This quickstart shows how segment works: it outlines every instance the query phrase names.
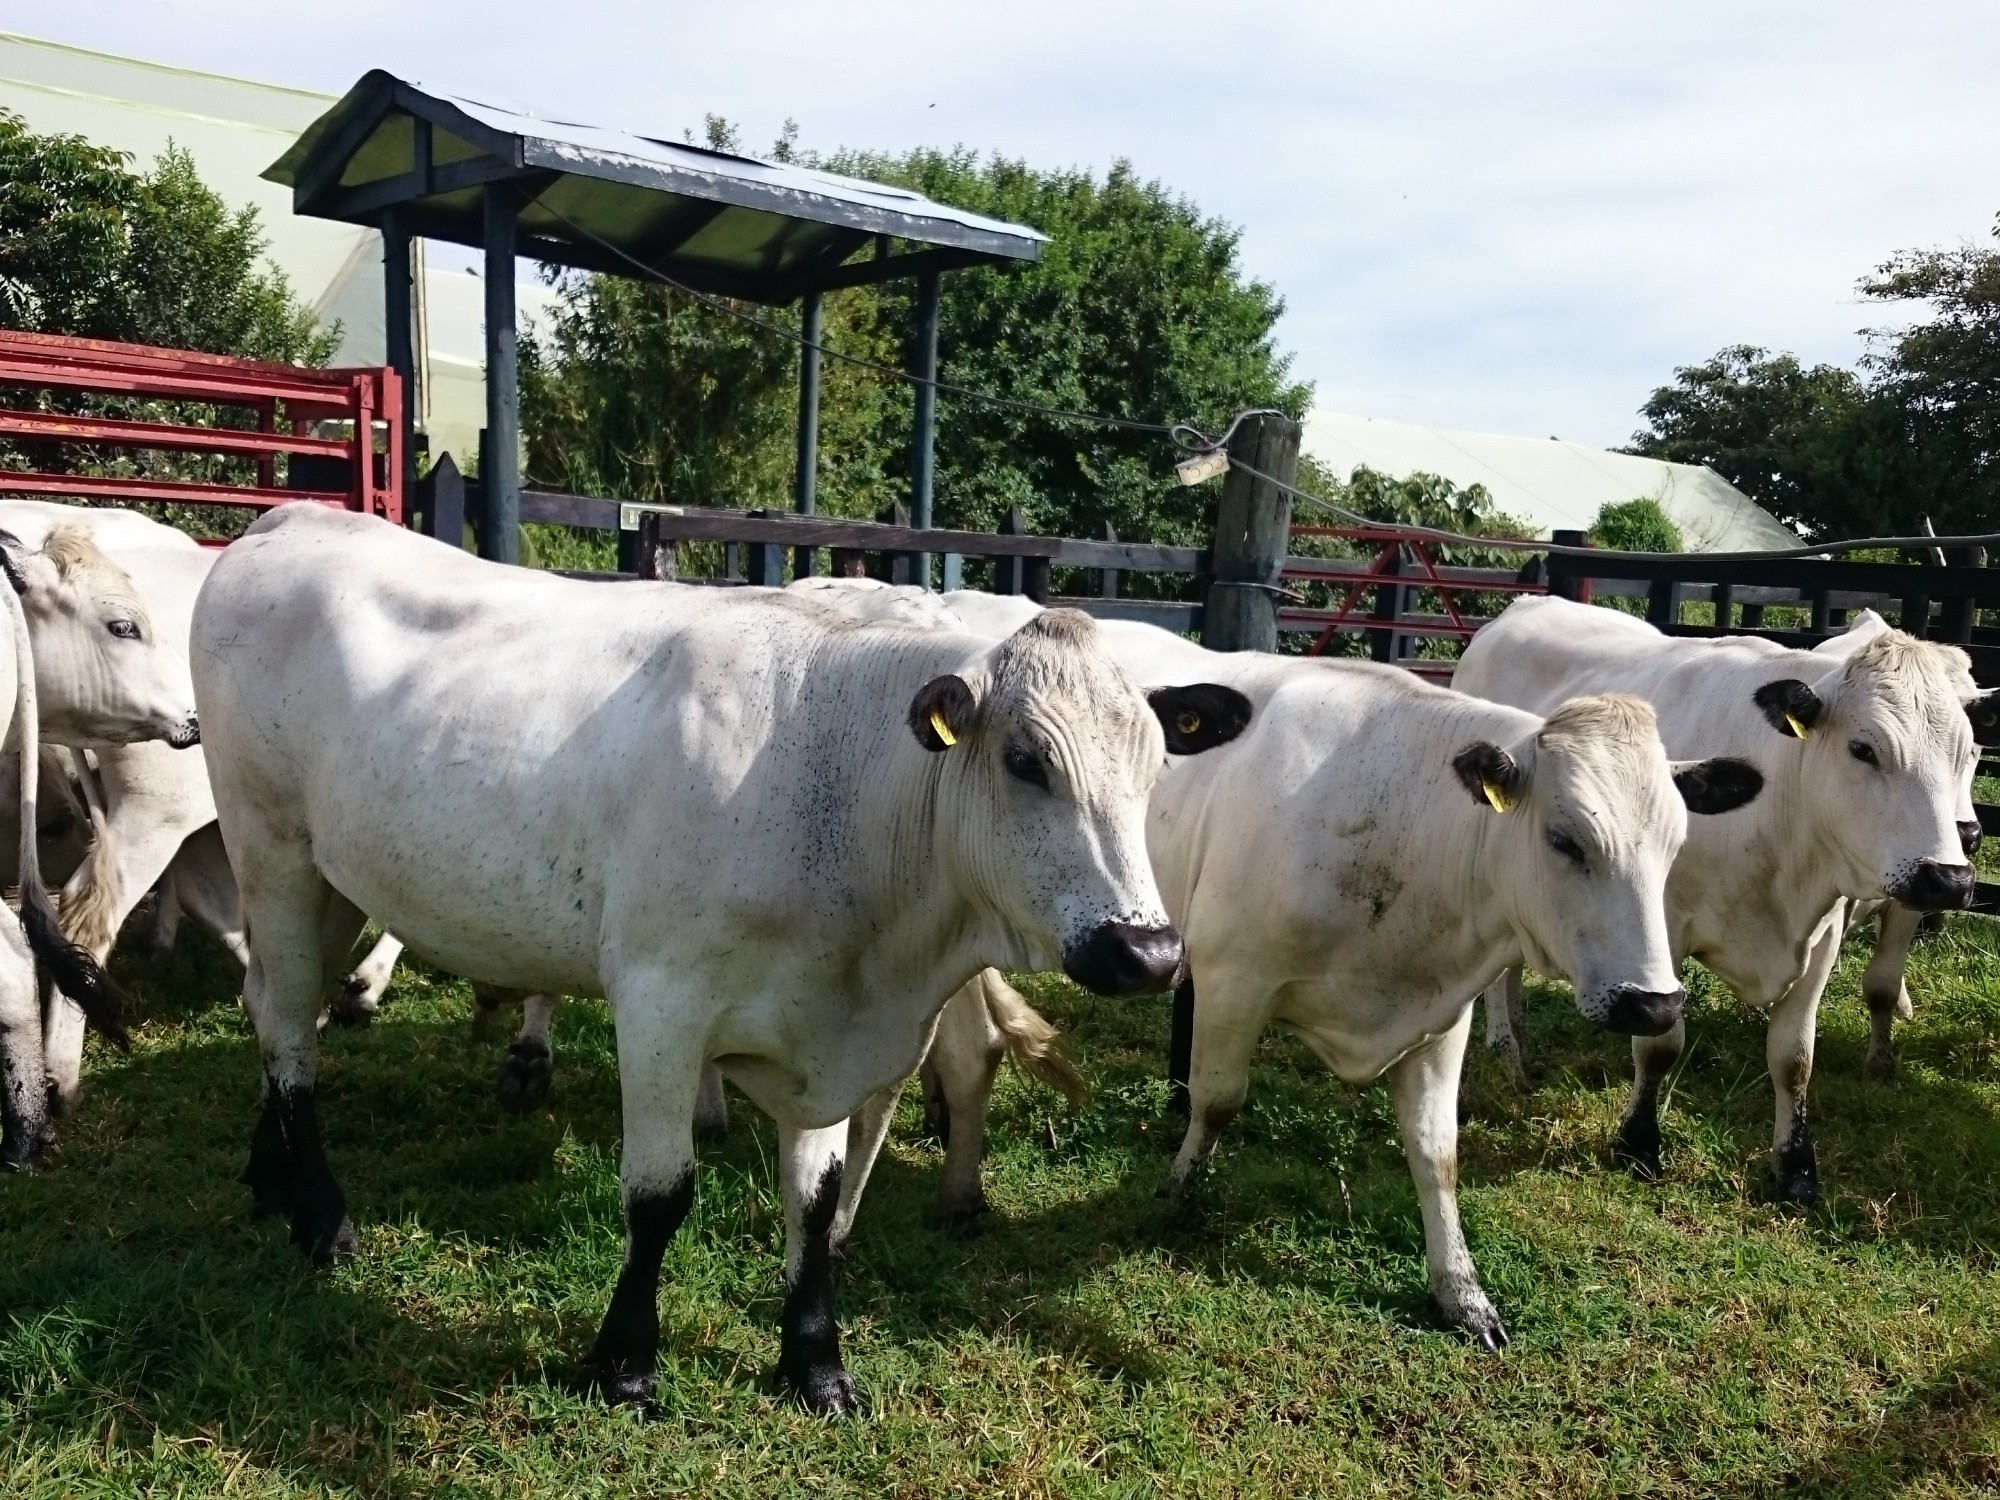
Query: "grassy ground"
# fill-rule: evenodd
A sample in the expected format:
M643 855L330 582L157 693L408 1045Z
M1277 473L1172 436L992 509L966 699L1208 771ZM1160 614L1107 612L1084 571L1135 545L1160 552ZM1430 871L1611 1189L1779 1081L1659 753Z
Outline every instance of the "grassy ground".
M1160 1115L1165 1002L1094 1003L1057 982L1032 984L1100 1085L1083 1114L1010 1077L996 1101L989 1232L960 1241L926 1221L937 1161L907 1101L844 1271L846 1349L873 1411L846 1426L815 1422L773 1393L780 1232L767 1125L742 1107L729 1141L705 1155L696 1210L667 1258L662 1413L650 1422L606 1409L573 1384L619 1262L615 1066L602 1008L578 1003L561 1014L553 1107L523 1120L502 1116L491 1089L504 1041L472 1039L465 986L406 974L372 1029L326 1037L322 1113L366 1253L333 1273L313 1274L235 1183L255 1114L256 1064L225 961L189 932L171 970L120 961L145 1015L131 1059L94 1052L86 1107L40 1175L0 1180L0 1491L9 1496L133 1494L585 1495L693 1491L712 1496L1015 1494L1958 1494L2000 1490L2000 1122L2000 926L1967 918L1919 947L1899 1086L1864 1085L1858 952L1846 956L1824 1021L1814 1093L1827 1205L1809 1216L1772 1207L1762 1193L1770 1107L1756 1020L1704 991L1668 1110L1669 1181L1644 1188L1602 1164L1624 1074L1620 1047L1590 1033L1557 992L1530 1002L1540 1088L1523 1100L1479 1052L1464 1094L1464 1214L1472 1247L1515 1342L1493 1358L1436 1329L1427 1308L1420 1229L1385 1093L1340 1087L1282 1039L1261 1054L1248 1113L1192 1207L1154 1200L1172 1132Z

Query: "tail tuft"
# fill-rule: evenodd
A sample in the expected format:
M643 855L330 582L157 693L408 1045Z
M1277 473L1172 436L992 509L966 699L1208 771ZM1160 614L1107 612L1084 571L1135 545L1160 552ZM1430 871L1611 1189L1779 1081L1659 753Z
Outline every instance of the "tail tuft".
M55 986L81 1008L90 1025L121 1050L130 1050L130 1039L122 1020L124 996L101 965L83 948L66 938L46 901L37 901L24 889L21 919L32 952Z
M984 972L982 990L989 1017L1004 1037L1009 1055L1022 1071L1060 1092L1072 1106L1082 1106L1092 1091L1065 1052L1058 1029L1041 1015L993 969Z

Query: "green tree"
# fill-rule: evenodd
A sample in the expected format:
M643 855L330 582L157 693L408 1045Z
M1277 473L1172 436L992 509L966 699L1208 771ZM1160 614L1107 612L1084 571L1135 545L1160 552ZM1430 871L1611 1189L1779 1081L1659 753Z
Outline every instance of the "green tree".
M190 156L171 145L146 174L132 172L127 156L72 135L37 135L15 114L0 111L0 325L26 330L137 342L290 362L323 364L332 352L337 333L318 328L310 309L296 301L283 274L263 260L266 244L253 206L232 211L199 179Z
M1641 497L1625 502L1607 502L1600 509L1589 532L1596 546L1609 550L1637 552L1680 552L1685 550L1683 538L1678 526L1654 498Z
M1270 288L1241 274L1235 232L1121 163L1103 179L960 151L806 158L790 127L773 154L915 189L943 202L1035 226L1052 237L1039 264L954 272L943 279L940 344L942 380L1021 401L1156 421L1191 420L1215 430L1242 406L1276 406L1301 417L1311 398L1271 339L1282 304ZM534 478L607 493L736 505L782 504L790 482L798 349L788 340L746 327L714 307L659 287L638 288L613 278L579 278L568 284L552 331L525 357L524 417ZM935 521L988 530L1015 504L1035 531L1095 535L1107 521L1126 537L1190 543L1204 537L1216 490L1180 487L1172 475L1173 452L1162 437L1040 417L946 394L939 398ZM829 513L866 517L907 496L912 391L905 381L836 359L823 366L819 503ZM908 365L912 288L894 285L846 290L825 299L825 340L831 349L896 369ZM732 126L710 118L706 140L718 149L736 149Z

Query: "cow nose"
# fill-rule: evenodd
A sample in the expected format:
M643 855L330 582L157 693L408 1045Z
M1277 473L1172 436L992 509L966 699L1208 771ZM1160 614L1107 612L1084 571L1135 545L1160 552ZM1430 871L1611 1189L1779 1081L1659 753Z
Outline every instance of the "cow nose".
M1945 865L1935 861L1925 860L1917 863L1913 871L1891 894L1904 905L1920 910L1937 911L1961 908L1969 904L1974 892L1976 877L1971 865Z
M1977 820L1957 822L1956 826L1963 852L1969 857L1977 851L1983 841L1983 832L1981 824Z
M192 747L200 743L200 735L198 716L191 714L165 737L171 748L183 749Z
M1095 928L1086 940L1065 954L1064 968L1069 977L1091 991L1108 996L1128 996L1161 990L1171 983L1183 957L1180 934L1171 926L1149 927L1108 921Z
M1605 1029L1617 1033L1644 1036L1656 1036L1671 1030L1681 1017L1685 1000L1685 990L1679 987L1667 992L1651 992L1630 984L1617 986L1610 994L1608 1007L1598 1023Z

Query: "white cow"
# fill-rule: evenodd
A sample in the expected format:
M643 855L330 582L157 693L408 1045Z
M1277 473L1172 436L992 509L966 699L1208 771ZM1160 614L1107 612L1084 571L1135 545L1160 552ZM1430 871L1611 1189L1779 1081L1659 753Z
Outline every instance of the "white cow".
M1174 766L1153 791L1148 842L1167 908L1183 931L1196 1000L1188 1130L1164 1191L1178 1195L1243 1104L1254 1045L1272 1023L1294 1030L1340 1077L1357 1084L1388 1076L1423 1214L1432 1293L1444 1317L1490 1349L1505 1342L1504 1326L1480 1285L1459 1225L1455 1202L1458 1081L1473 1001L1484 986L1522 958L1574 977L1578 1009L1596 1023L1620 1032L1657 1032L1676 1024L1683 998L1671 961L1662 909L1667 872L1687 830L1686 808L1723 813L1757 796L1758 776L1738 761L1668 764L1645 704L1621 696L1578 698L1543 719L1428 685L1401 670L1361 663L1208 652L1150 626L1104 624L1105 637L1126 672L1142 684L1185 682L1200 673L1239 689L1254 706L1254 722L1226 751ZM945 601L958 617L999 629L1036 607L1026 601L953 593ZM877 1097L857 1119L851 1155L866 1159L894 1101ZM851 596L858 612L880 608L866 593Z
M371 519L298 504L270 512L219 560L196 606L193 661L221 829L242 893L252 948L245 997L262 1046L267 1089L247 1175L261 1208L288 1212L296 1243L321 1260L356 1244L315 1123L316 1015L366 909L395 913L398 934L436 965L490 984L607 997L618 1033L628 1254L592 1359L612 1398L643 1401L655 1384L658 1268L693 1195L692 1119L703 1065L712 1061L779 1124L788 1284L780 1370L812 1409L842 1413L857 1404L833 1319L829 1232L838 1197L848 1118L869 1095L915 1068L941 1005L983 966L1062 967L1095 991L1124 994L1166 983L1182 956L1144 855L1145 801L1190 702L1226 706L1226 689L1142 695L1100 648L1088 617L1058 611L997 646L966 636L852 623L783 596L661 584L598 585L497 567Z
M46 740L92 748L96 779L85 765L86 788L102 817L102 834L62 889L61 906L65 934L100 962L107 957L123 920L167 868L186 838L215 818L204 759L192 740L193 700L186 641L194 600L214 555L177 530L132 511L27 500L0 500L0 530L51 557L29 577L68 578L88 602L36 608L32 593L24 599L36 638ZM53 1000L46 1018L46 1064L57 1110L73 1110L79 1096L85 1020L81 1010ZM71 679L87 684L101 701L52 714L45 705L75 692ZM60 647L52 637L67 620L85 638ZM121 733L92 733L106 716L128 726Z
M59 531L41 551L28 552L12 537L0 538L0 600L4 600L9 646L0 649L0 717L6 724L4 750L15 759L16 875L21 894L20 921L0 920L0 1165L17 1168L33 1163L46 1140L47 1077L34 960L110 1040L125 1046L118 993L95 960L65 939L40 871L38 792L44 759L39 735L45 713L73 733L116 745L147 731L193 737L192 690L174 699L155 676L139 672L137 684L120 680L107 664L142 657L150 650L151 624L83 537ZM56 667L38 674L35 645L45 646Z
M1762 771L1768 788L1754 813L1696 824L1673 872L1667 897L1675 960L1698 957L1747 1002L1770 1013L1766 1058L1777 1097L1772 1166L1779 1195L1803 1203L1818 1198L1816 1159L1806 1112L1819 1000L1848 924L1850 902L1893 899L1919 911L1963 906L1975 887L1963 842L1977 831L1969 795L1977 755L1964 706L1977 695L1964 652L1895 632L1870 613L1831 651L1792 650L1755 637L1671 638L1627 615L1557 598L1519 600L1473 639L1453 680L1462 690L1535 711L1582 692L1627 692L1653 703L1669 754L1741 756ZM1683 1025L1659 1037L1634 1039L1635 1081L1614 1150L1644 1176L1660 1172L1657 1091L1685 1044Z

